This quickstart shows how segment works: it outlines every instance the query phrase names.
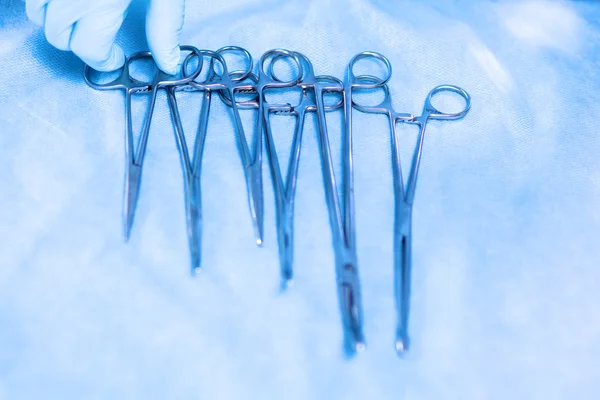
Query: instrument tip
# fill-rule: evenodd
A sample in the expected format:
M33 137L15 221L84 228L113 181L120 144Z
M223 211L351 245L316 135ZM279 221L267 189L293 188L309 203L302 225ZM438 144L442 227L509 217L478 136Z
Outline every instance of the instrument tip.
M123 217L123 234L124 242L127 243L129 242L131 235L134 222L134 213L133 209L130 207L125 210Z
M366 343L363 339L359 340L354 339L354 340L348 338L344 346L344 355L346 359L351 359L360 354L365 352L367 348Z
M345 356L349 359L354 357L366 351L367 347L365 339L361 336L347 337L345 341Z
M366 351L366 347L367 347L365 342L363 341L357 341L355 345L355 349L357 353L362 353Z
M130 239L131 229L130 225L128 224L124 226L123 235L123 239L124 243L128 243Z
M281 281L281 291L284 292L288 289L292 288L294 286L294 282L292 278L290 277L283 277Z
M400 357L404 357L408 351L409 344L408 342L408 338L398 338L395 343L395 347L397 355Z
M257 246L262 247L263 243L263 240L260 238L259 237L256 241Z
M285 260L284 262L281 269L281 281L282 289L284 290L292 287L294 283L293 280L293 271L290 265L291 265L291 261L287 260L287 263Z
M201 259L200 254L199 247L194 244L191 244L190 264L191 268L191 273L192 277L194 277L201 272ZM194 238L195 241L198 238Z

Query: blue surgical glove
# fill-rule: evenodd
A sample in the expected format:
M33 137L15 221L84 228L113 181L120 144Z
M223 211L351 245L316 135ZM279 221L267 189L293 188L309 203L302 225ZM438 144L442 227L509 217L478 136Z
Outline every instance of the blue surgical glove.
M111 71L120 68L125 62L124 52L115 42L116 35L124 20L129 6L132 0L26 0L27 14L32 21L44 27L47 41L60 50L72 51L87 64L98 71ZM180 60L180 36L184 20L185 0L148 0L146 27L146 33L149 47L159 68L168 74L175 74Z

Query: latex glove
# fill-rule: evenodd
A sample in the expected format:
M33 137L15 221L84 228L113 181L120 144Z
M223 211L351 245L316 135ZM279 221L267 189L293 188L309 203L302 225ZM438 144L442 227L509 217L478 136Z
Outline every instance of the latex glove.
M116 36L124 20L129 6L132 0L26 0L26 8L29 19L44 27L47 41L60 50L72 51L87 64L98 71L111 71L120 68L125 62L124 52L115 42ZM146 33L149 47L159 68L168 74L175 74L180 60L180 36L183 25L185 9L185 0L148 0L146 27Z

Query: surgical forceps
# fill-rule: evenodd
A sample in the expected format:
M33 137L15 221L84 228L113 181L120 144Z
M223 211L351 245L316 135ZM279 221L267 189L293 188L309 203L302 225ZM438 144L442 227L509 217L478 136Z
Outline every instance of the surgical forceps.
M125 146L125 155L126 159L125 176L123 231L125 241L129 240L140 190L142 170L152 118L159 89L166 89L170 87L184 85L190 82L198 76L202 69L202 62L198 63L197 69L191 74L181 78L169 75L159 70L151 82L142 82L130 76L130 66L133 61L144 59L152 59L152 54L146 51L136 53L129 57L122 68L119 76L114 81L107 83L97 83L92 80L92 67L86 66L84 72L84 79L89 86L97 90L108 90L119 89L125 91L125 113L126 123ZM132 121L131 101L132 93L150 92L152 96L136 151L134 144ZM180 47L182 51L187 51L200 56L200 52L196 47L184 45Z
M267 105L264 110L266 145L273 184L275 197L278 243L282 284L282 288L290 287L293 277L293 266L294 202L301 148L302 137L306 113L317 111L316 102L308 97L308 89L313 89L318 82L326 92L327 88L340 93L343 84L339 79L329 76L321 76L315 77L311 61L304 55L295 51L296 56L302 63L302 72L301 81L297 84L302 90L301 100L297 106L285 105ZM285 182L282 175L274 139L270 123L270 113L279 114L295 115L296 123ZM268 72L272 80L281 81L276 75L271 66L282 56L275 56ZM324 111L331 111L339 108L344 104L341 98L336 104L329 106L324 106ZM251 102L245 102L244 106L252 106ZM334 86L325 85L333 82Z
M351 138L351 92L354 87L371 88L377 87L386 83L389 77L376 84L366 84L358 82L355 78L352 69L356 61L367 56L376 56L383 61L387 61L384 57L372 52L358 54L351 62L348 69L349 76L344 83L333 77L315 77L312 65L308 59L300 53L296 53L298 57L303 59L305 71L299 84L304 90L313 89L315 96L315 106L319 128L320 150L326 198L330 217L330 221L336 264L336 273L338 296L344 332L344 345L347 356L351 356L358 351L362 351L366 346L362 329L362 305L360 283L358 273L354 226L353 161ZM342 100L345 104L345 118L344 149L342 153L344 185L343 189L344 211L342 215L335 177L329 141L327 124L325 115L324 92L342 92ZM335 82L337 85L326 84L327 80ZM387 63L391 74L391 66Z
M426 127L429 120L457 120L463 118L471 108L471 97L463 88L451 85L443 85L433 88L426 98L422 113L418 116L394 111L388 86L383 85L384 98L380 105L372 106L364 106L354 102L353 105L357 110L368 113L385 114L389 121L392 138L392 161L395 197L394 246L394 285L397 320L395 347L399 356L403 355L409 348L410 344L408 330L410 303L412 264L411 258L412 238L412 210L414 202L415 192ZM413 156L407 184L405 189L401 168L400 151L400 145L396 129L398 121L419 126L419 133ZM455 113L444 113L435 108L432 104L432 97L443 91L448 91L460 95L465 101L465 106L462 111ZM370 76L361 76L356 79L363 82L374 82L377 78Z
M262 117L264 108L264 90L270 88L284 88L294 86L301 77L301 69L299 60L295 60L299 67L298 76L289 82L279 82L269 79L264 72L265 63L268 59L279 55L293 57L292 53L286 50L275 49L269 51L262 56L259 63L259 73L256 85L249 88L245 86L238 87L235 83L245 79L249 76L249 71L243 72L237 71L227 74L216 75L225 83L223 89L218 92L220 96L226 103L232 107L235 122L237 129L238 143L240 147L240 153L245 175L250 210L254 226L257 245L262 246L264 226L264 203L262 173L262 137L264 129L264 118ZM257 123L256 139L252 155L250 151L239 113L238 104L235 100L235 94L249 90L258 92L257 105L260 114ZM242 48L230 46L217 51L237 50L245 53L249 58L249 53ZM252 64L248 69L252 70ZM228 103L225 99L230 99Z
M363 330L362 304L360 282L358 271L354 225L353 161L351 116L352 108L351 97L353 88L372 88L381 86L387 82L388 77L375 84L367 84L358 82L352 71L355 63L360 59L369 56L378 58L385 62L384 58L376 53L366 52L354 57L349 64L346 78L341 89L343 94L345 127L342 139L343 143L342 162L343 188L343 214L340 206L328 134L323 95L325 91L333 91L337 88L328 87L309 77L304 80L304 84L308 85L314 89L320 137L320 151L325 190L330 219L335 257L338 296L344 332L344 346L346 354L350 356L366 348ZM391 67L388 60L387 65L391 73Z
M186 208L186 217L191 265L193 275L201 269L201 247L202 225L201 194L201 172L202 158L206 136L213 91L232 91L232 83L246 78L251 72L253 66L251 56L246 50L239 47L229 46L216 51L200 50L201 57L210 57L210 68L205 80L201 82L193 81L183 86L169 88L168 94L169 102L175 129L177 143L184 174L184 188ZM191 91L202 91L204 95L197 134L192 157L190 157L177 104L176 90ZM237 78L232 78L228 72L226 63L221 54L228 52L240 53L247 62L247 70ZM192 52L185 60L183 65L184 75L188 68L190 61L198 56ZM221 65L221 75L217 73L215 69L215 61ZM235 119L239 120L239 115L234 108ZM203 59L197 61L203 63Z
M300 80L302 76L302 66L296 54L287 50L279 49L272 49L263 54L258 64L258 78L256 84L258 114L254 155L251 160L247 148L243 156L246 167L247 174L251 177L253 184L252 191L252 195L257 199L255 212L258 219L258 229L259 237L257 242L260 246L263 240L264 212L264 202L262 180L262 136L265 129L265 110L268 109L265 96L265 90L275 88L289 88L295 86ZM273 79L265 71L265 65L268 60L273 63L275 57L284 57L291 58L295 63L298 69L297 74L294 78L289 81L285 82ZM237 110L237 105L233 93L231 93L231 106Z

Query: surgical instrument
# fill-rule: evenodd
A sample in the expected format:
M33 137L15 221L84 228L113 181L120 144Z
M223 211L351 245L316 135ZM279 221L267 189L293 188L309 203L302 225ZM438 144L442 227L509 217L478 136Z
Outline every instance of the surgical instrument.
M385 61L384 57L372 52L366 52L358 55L352 59L348 68L348 77L344 83L333 77L333 80L340 86L328 84L315 77L313 68L308 58L298 53L305 63L302 67L307 68L300 83L304 90L311 88L315 95L315 102L319 131L320 151L325 192L329 213L335 257L338 296L344 334L344 348L347 355L351 356L359 351L363 351L366 347L362 326L362 305L360 283L358 272L354 226L353 162L351 124L351 94L354 87L372 88L386 83L389 77L376 85L370 84L362 84L356 81L352 70L356 61L367 56L375 56ZM324 92L343 92L342 100L345 104L344 113L344 126L342 162L343 174L343 216L341 210L330 147L324 102ZM389 69L391 74L391 66L388 62Z
M86 65L84 72L84 79L89 86L97 90L110 90L117 89L125 91L125 125L126 129L125 136L125 155L126 159L124 201L123 232L125 241L129 240L140 190L142 170L152 118L159 89L166 89L170 87L184 85L190 82L200 74L202 69L202 62L199 62L196 70L188 76L183 77L171 76L159 70L151 82L142 82L131 76L130 71L131 65L134 61L144 59L152 59L152 54L146 51L133 54L127 59L118 76L114 81L106 83L98 83L93 81L91 67ZM136 151L134 144L131 107L132 99L132 93L148 92L152 95ZM200 51L196 47L186 45L179 48L184 51L200 55Z
M264 139L273 185L281 286L283 290L293 283L294 231L294 209L304 125L307 113L316 112L318 142L325 196L334 250L336 285L342 325L344 350L348 357L365 349L361 287L359 275L355 219L353 134L353 111L386 115L391 133L393 186L394 192L394 249L393 280L396 321L395 346L398 356L405 354L410 348L409 332L412 262L412 214L418 174L427 123L431 120L458 120L467 115L471 107L471 96L464 90L454 85L443 85L433 88L426 97L422 113L418 116L394 111L389 87L392 71L391 61L379 53L368 51L357 54L349 63L343 81L331 76L316 76L310 60L299 52L280 49L268 50L259 60L257 74L252 73L254 65L250 53L242 48L231 45L215 51L197 49L191 46L181 46L182 50L189 52L182 65L182 72L175 77L159 72L147 82L136 79L130 73L132 62L152 57L149 52L137 53L128 58L117 79L103 84L87 66L84 75L89 86L99 90L118 89L125 90L125 110L126 124L125 147L126 163L124 219L124 234L126 241L130 235L139 194L143 162L153 113L159 88L166 90L183 172L187 229L192 274L201 268L202 211L201 206L201 179L202 161L213 97L216 92L232 111L236 140L244 172L248 201L256 242L261 247L264 239L264 201L262 171L262 148ZM203 99L194 148L189 153L177 100L178 91L202 91ZM295 124L286 176L282 173L271 123L275 114L295 116ZM342 107L344 111L341 138L341 194L338 193L326 113ZM403 179L400 156L400 140L396 132L398 122L419 126L419 130L406 183ZM139 141L134 149L131 106L133 93L149 92L151 96ZM461 112L445 113L434 107L432 100L439 92L451 92L461 97L466 103ZM252 146L245 134L240 113L242 109L257 110L257 119ZM356 65L362 60L384 64L384 74L356 74ZM383 90L383 101L377 105L364 105L357 93ZM242 71L230 71L224 57L225 52L241 55L245 64ZM286 95L290 92L300 93L300 101L295 105L270 100L272 88L279 95ZM287 60L291 78L284 80L276 75L275 66L280 60ZM337 103L325 102L328 94L340 97Z
M388 86L383 85L384 98L380 104L375 106L364 106L353 101L353 106L361 112L385 114L389 121L392 138L392 160L395 200L394 241L394 286L397 321L395 347L398 355L403 355L409 348L410 344L408 330L410 303L412 264L411 256L412 248L412 213L419 167L422 154L425 131L429 120L457 120L462 118L469 112L471 105L471 97L464 89L451 85L443 85L433 88L427 95L423 109L422 114L418 116L394 111ZM400 143L397 133L397 122L418 125L419 133L414 151L406 188L403 181L400 156ZM448 91L458 94L465 100L465 105L462 111L454 113L444 113L435 108L432 103L432 98L437 94L444 91ZM378 79L371 76L359 76L356 81L373 83Z
M366 347L363 330L362 304L360 282L358 271L354 225L353 161L352 145L351 114L352 107L351 100L352 89L356 86L368 88L376 87L385 83L386 79L375 85L365 85L355 81L352 69L356 61L371 53L361 53L353 58L348 66L347 77L343 83L344 117L343 149L342 153L343 197L343 213L340 205L329 140L327 124L325 115L323 94L326 89L322 83L315 81L312 86L315 92L320 143L320 151L324 184L331 225L336 267L337 290L344 332L344 348L347 356L352 356L357 352L363 351ZM326 88L329 90L335 90L335 88Z
M293 240L294 202L300 155L302 138L306 113L317 111L316 102L308 96L308 89L313 87L318 82L324 85L329 82L334 84L333 89L339 93L343 84L339 79L329 76L321 76L315 77L312 65L307 57L299 52L294 52L302 64L302 77L298 85L302 90L300 102L297 106L285 105L267 105L264 110L266 146L273 183L276 208L276 217L282 288L286 288L292 284L293 274ZM286 179L283 179L269 117L270 113L279 114L286 114L295 116L296 122L288 165ZM273 80L280 82L283 81L277 77L272 66L282 55L273 58L273 62L269 66L268 73ZM324 106L325 112L340 108L343 104L341 97L338 102L330 106ZM245 107L252 107L252 101L241 103ZM231 99L223 99L228 103ZM250 85L246 90L252 89ZM258 109L258 103L254 105Z
M278 242L282 282L282 287L287 287L292 283L293 275L293 243L294 203L303 132L306 113L317 111L316 104L308 97L307 88L303 87L301 102L287 111L276 107L269 107L266 111L265 117L266 135L266 143L274 189L275 198ZM276 114L289 114L296 117L296 123L287 171L287 178L283 180L271 127L269 114L274 112ZM326 107L326 111L337 109L342 106L342 99L338 103L332 106ZM322 76L317 78L323 80L336 78Z
M186 207L186 217L191 266L193 275L201 269L201 247L202 225L201 192L201 172L202 158L207 131L213 91L231 91L232 83L244 79L252 70L252 58L247 51L238 47L230 46L216 51L200 50L201 56L210 58L209 70L203 82L192 81L185 85L169 88L169 101L176 134L177 144L184 174L184 188ZM189 91L202 91L204 99L202 105L197 133L192 157L190 157L177 104L176 90ZM247 70L237 78L231 78L226 63L221 54L228 52L240 52L247 62ZM190 53L183 63L184 76L192 59L198 58L198 54ZM217 74L215 63L221 64L221 74ZM236 108L233 113L240 119ZM202 58L198 62L203 63Z
M256 139L251 153L238 110L238 102L230 100L229 104L232 108L241 158L244 169L249 205L254 228L257 245L262 246L263 242L264 220L264 200L262 174L262 137L264 130L264 118L262 117L264 108L264 90L271 88L284 88L294 86L300 78L301 72L299 60L295 60L298 65L298 77L287 82L278 82L270 79L265 75L264 68L266 61L277 56L283 56L294 57L288 50L273 49L264 54L259 63L259 73L256 85L250 89L237 87L235 83L246 79L252 68L251 58L246 50L233 46L227 46L216 53L235 50L242 51L249 59L249 68L240 75L238 70L231 73L213 74L213 78L218 78L223 86L219 93L221 98L235 99L236 93L250 90L257 93L257 106L259 110L259 116L257 120Z
M264 202L262 178L262 136L265 129L264 124L264 117L266 103L265 92L267 89L280 88L287 88L295 86L300 80L302 75L302 67L300 61L294 53L287 50L279 49L273 49L263 54L258 64L258 81L256 84L256 88L258 104L258 113L254 154L251 158L246 146L243 156L247 175L252 183L252 187L247 188L255 200L255 214L253 214L258 220L258 229L259 237L257 241L260 246L263 240L264 212ZM297 69L297 75L285 83L271 78L266 74L265 67L267 61L274 62L273 57L283 56L292 59L296 65ZM232 106L236 108L235 96L231 96L232 100Z

